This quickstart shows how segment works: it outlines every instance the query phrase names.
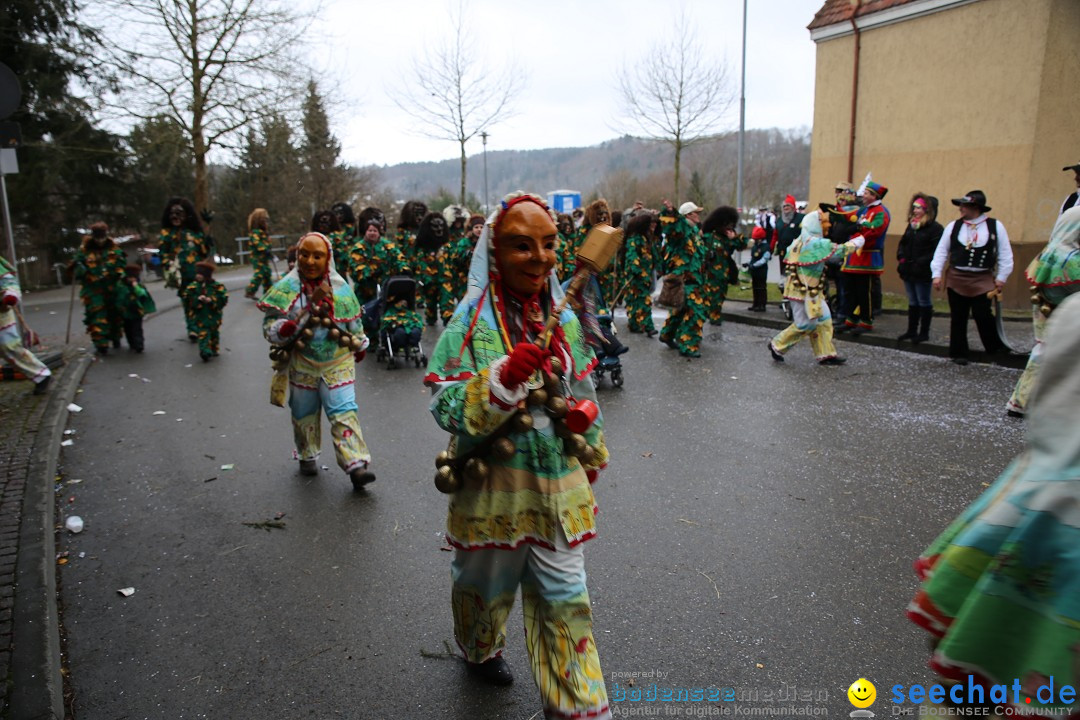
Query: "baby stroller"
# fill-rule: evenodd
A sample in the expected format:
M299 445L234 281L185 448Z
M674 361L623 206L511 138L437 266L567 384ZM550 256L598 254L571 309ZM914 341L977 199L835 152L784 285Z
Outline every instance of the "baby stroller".
M598 362L593 371L594 382L598 387L606 374L610 374L612 385L621 388L623 384L623 374L620 356L630 349L618 340L611 310L606 303L597 280L593 276L590 281L596 300L595 316L603 339L601 343L591 343ZM562 284L564 291L569 284L568 281Z
M401 328L396 329L392 334L382 328L383 317L394 313L400 303L404 300L404 309L411 313L415 313L419 282L409 276L393 276L380 286L377 310L378 324L378 346L376 358L380 362L387 361L387 369L396 369L399 359L406 363L411 360L417 368L427 364L427 358L423 350L419 330L410 333Z

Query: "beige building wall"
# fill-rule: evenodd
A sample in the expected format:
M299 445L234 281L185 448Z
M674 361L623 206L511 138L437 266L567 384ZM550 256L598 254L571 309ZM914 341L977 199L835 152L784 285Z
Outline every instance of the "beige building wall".
M1007 291L1009 305L1022 306L1029 301L1021 270L1045 243L1063 198L1073 189L1072 174L1060 171L1063 165L1080 162L1080 134L1075 131L1080 112L1080 94L1072 90L1080 70L1080 3L1075 0L981 0L924 16L862 31L853 182L859 184L867 172L890 189L884 203L894 216L886 247L886 290L902 291L895 269L895 247L903 231L910 196L920 190L937 196L941 203L939 219L944 226L957 215L949 200L975 188L985 191L994 216L1007 226L1018 262ZM814 201L830 200L835 182L847 179L848 142L850 134L854 35L818 42L811 165L810 198Z

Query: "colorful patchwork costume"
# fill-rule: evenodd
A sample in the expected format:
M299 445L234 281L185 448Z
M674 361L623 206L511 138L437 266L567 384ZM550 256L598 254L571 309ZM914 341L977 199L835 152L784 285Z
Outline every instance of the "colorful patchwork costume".
M12 265L4 258L0 256L0 357L14 364L26 377L35 383L34 394L42 394L48 385L52 372L33 353L24 346L16 313L14 309L21 299L21 293L16 272Z
M228 294L223 284L214 280L212 276L214 267L211 263L200 262L195 265L197 278L183 288L180 295L185 307L190 309L192 325L196 334L201 358L204 362L219 355L220 335L220 327L224 308L228 301Z
M363 353L369 344L361 323L362 307L346 280L335 270L330 240L319 233L309 233L325 243L328 254L326 274L316 283L304 280L296 267L269 290L256 304L265 314L263 333L268 341L277 346L288 346L296 341L300 320L313 309L310 297L316 286L324 280L329 280L333 292L323 303L332 326L318 325L303 346L292 344L287 367L290 406L296 451L302 467L305 461L314 462L321 452L321 413L325 412L331 431L337 464L347 474L368 468L371 458L360 428L355 390L355 353ZM333 337L334 331L346 332L361 341L357 350L341 346Z
M1048 245L1027 267L1025 276L1032 290L1032 309L1035 344L1030 353L1028 362L1006 406L1013 415L1026 413L1027 400L1039 374L1044 350L1043 338L1047 321L1054 309L1070 295L1080 290L1080 207L1074 207L1059 215L1052 231Z
M984 703L1006 705L995 714L1074 717L1080 707L1063 692L1037 690L1048 684L1061 690L1080 681L1080 517L1080 427L1076 410L1080 403L1080 296L1073 295L1056 308L1047 324L1041 371L1031 397L1025 450L918 558L914 567L923 585L907 608L907 617L938 639L929 665L936 673L965 687L982 686Z
M81 248L73 259L74 276L81 282L80 297L84 306L84 323L95 347L100 352L106 352L110 343L118 348L123 331L122 318L116 303L116 289L124 274L126 259L123 251L116 247L110 237L95 238L92 234L84 238Z
M596 452L586 466L568 452L543 406L528 406L532 429L506 434L516 450L509 459L486 458L490 472L482 479L465 476L461 488L450 496L446 537L456 549L451 571L453 581L452 602L456 640L469 663L483 663L500 655L505 646L505 624L520 585L530 665L548 718L610 718L606 690L592 631L592 613L586 583L582 544L596 535L596 505L589 476L607 463L601 420L599 415L584 435ZM550 314L563 295L553 268L545 288L534 300L518 301L505 289L496 270L491 238L503 204L485 226L472 258L468 290L435 348L425 381L437 391L430 408L438 424L452 435L454 454L460 457L483 443L517 412L518 404L532 401L525 383L507 389L500 381L514 343L533 339L522 318L535 313ZM585 342L579 318L569 308L561 314L552 343L553 355L562 361L573 398L596 400L590 374L597 360ZM528 196L543 208L540 198Z

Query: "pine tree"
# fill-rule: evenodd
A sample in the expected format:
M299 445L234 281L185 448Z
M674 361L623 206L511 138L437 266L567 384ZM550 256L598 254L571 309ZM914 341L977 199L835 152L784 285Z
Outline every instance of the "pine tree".
M301 148L301 155L306 174L305 193L317 209L327 209L338 200L350 201L341 194L347 191L347 171L340 163L341 144L331 132L323 100L313 79L307 84L307 95L304 102L302 124L304 137Z

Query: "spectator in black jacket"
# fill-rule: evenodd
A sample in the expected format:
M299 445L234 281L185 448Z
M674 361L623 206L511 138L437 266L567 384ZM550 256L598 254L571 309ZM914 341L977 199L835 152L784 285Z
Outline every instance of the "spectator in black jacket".
M908 225L897 247L898 272L905 285L909 303L908 310L908 327L906 332L898 337L898 341L909 340L916 344L929 340L929 329L933 313L931 296L932 284L931 261L943 231L942 227L936 220L938 201L936 197L922 193L916 193L911 200L908 215Z

